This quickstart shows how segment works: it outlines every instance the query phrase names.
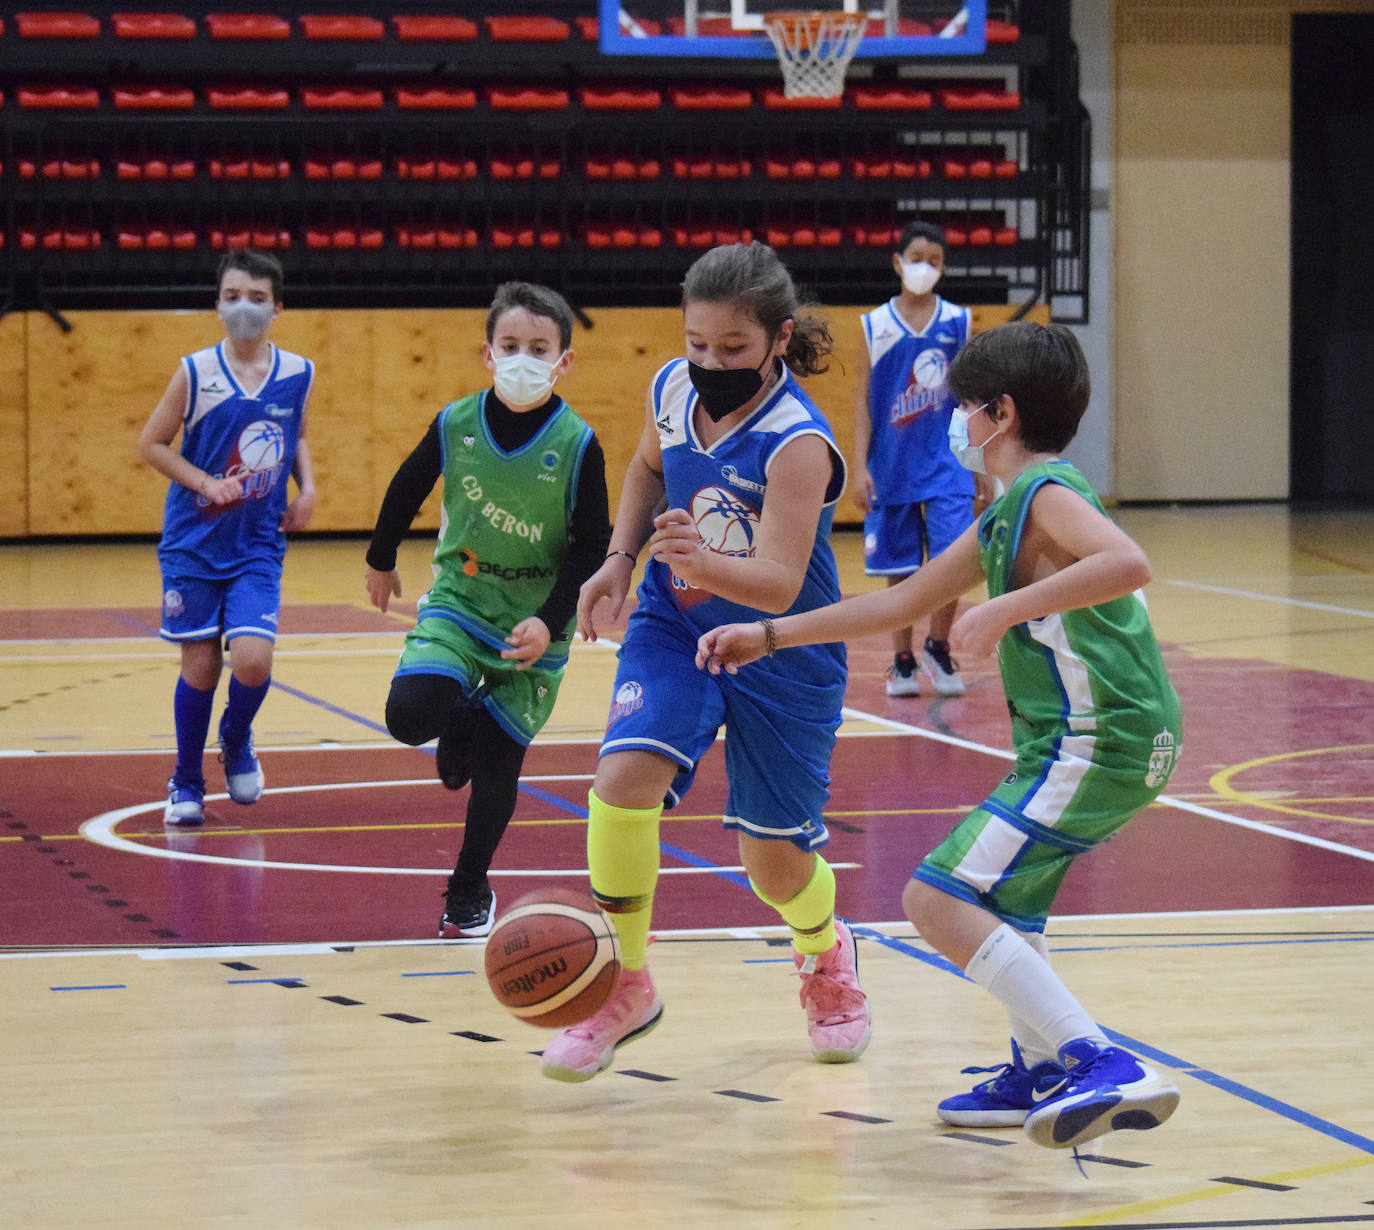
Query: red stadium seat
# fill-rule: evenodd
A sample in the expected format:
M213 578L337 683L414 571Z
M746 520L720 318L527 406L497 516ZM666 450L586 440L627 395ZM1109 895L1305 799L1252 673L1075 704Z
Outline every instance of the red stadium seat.
M873 86L865 85L852 87L848 92L848 99L855 108L867 110L927 110L931 108L933 100L929 91L903 86Z
M470 41L476 39L478 32L477 23L462 17L445 15L418 15L414 16L395 16L391 18L397 39L401 41Z
M495 109L508 110L554 110L566 108L569 102L568 91L559 89L515 86L517 87L490 87L487 92L487 104Z
M99 92L95 87L73 86L20 86L17 91L18 104L23 108L46 109L94 109L100 106Z
M274 15L255 13L215 13L206 16L205 22L212 38L238 40L283 40L289 38L291 31L290 23Z
M494 227L491 234L491 241L494 248L504 249L511 247L553 249L561 246L563 237L557 229L548 227L537 229L533 227Z
M682 225L673 228L674 241L679 247L694 248L707 248L719 245L752 242L754 235L750 228L738 228L726 226L716 227L708 225Z
M182 87L129 86L115 86L112 95L115 107L120 110L192 110L195 105L195 95L191 89Z
M561 165L556 159L506 158L497 158L491 160L488 171L494 180L539 178L545 180L557 178L561 170Z
M171 229L155 227L122 229L116 237L117 247L127 250L185 250L194 248L196 244L196 236L194 231L189 229Z
M194 38L196 31L195 20L182 14L157 12L137 12L133 13L114 13L111 18L112 26L117 37L139 39L161 39L182 40Z
M245 110L273 110L286 108L290 102L286 90L277 88L237 87L211 87L205 94L211 108Z
M571 28L567 22L557 18L540 16L488 16L484 18L490 38L495 41L561 41L570 38Z
M579 103L585 108L592 110L652 110L661 107L662 96L659 90L648 88L630 88L619 86L581 87L578 92Z
M305 38L319 40L363 41L380 40L383 36L385 28L382 22L374 18L360 15L303 15L298 19Z
M14 14L18 36L24 38L86 39L100 37L100 24L97 18L88 14L76 12L42 11L23 11Z
M98 178L100 174L100 163L96 160L78 160L61 159L45 161L37 170L44 179L82 180ZM23 172L28 168L34 167L32 163L23 163L21 167L21 177L31 177Z
M985 34L986 42L990 44L1008 44L1018 42L1021 34L1018 26L1009 22L988 17L985 24Z
M398 245L403 248L427 249L459 249L477 247L480 241L477 231L473 228L436 226L432 227L398 227L395 232Z
M661 173L661 165L656 159L600 157L588 159L583 169L587 179L646 180L657 179Z
M476 95L474 91L466 88L444 87L421 88L409 87L398 87L395 92L395 100L398 106L404 109L470 109L476 106Z
M749 90L722 86L698 86L672 89L670 95L674 106L682 110L721 109L747 109L752 106L753 96Z
M942 104L947 110L964 111L984 110L1011 111L1018 109L1021 104L1020 94L1011 91L971 88L949 88L940 91Z
M301 92L301 101L307 109L343 110L364 110L381 109L384 101L382 91L376 88L342 86L338 87L304 87Z
M345 227L328 229L314 228L306 228L306 243L308 247L316 249L378 249L384 245L384 234L377 228L369 228L359 229Z
M167 180L165 179L186 180L195 178L195 163L190 160L180 160L170 164L164 159L150 159L142 162L122 160L117 164L116 172L117 178L128 179Z
M243 228L234 230L211 230L209 237L211 247L217 250L251 247L262 249L285 249L290 247L291 237L286 230L270 230L250 228Z

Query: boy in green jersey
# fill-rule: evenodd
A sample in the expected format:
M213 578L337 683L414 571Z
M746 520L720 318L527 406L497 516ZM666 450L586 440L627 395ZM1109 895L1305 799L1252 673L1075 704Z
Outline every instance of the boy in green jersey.
M951 364L950 385L959 402L949 430L951 448L967 468L999 479L1005 491L948 550L898 585L795 616L713 629L699 641L698 666L730 672L774 649L865 635L913 623L985 580L989 598L958 616L950 644L971 657L996 652L1011 714L1016 767L917 868L903 895L903 909L923 937L1005 1005L1011 1023L1012 1059L981 1084L939 1104L940 1118L961 1126L1022 1126L1032 1141L1051 1147L1072 1147L1115 1129L1156 1127L1174 1111L1178 1089L1108 1038L1050 968L1043 929L1053 899L1071 860L1114 834L1163 790L1181 748L1181 715L1139 590L1151 577L1141 548L1110 520L1086 479L1058 455L1074 436L1090 395L1082 349L1067 328L1017 322L974 337Z
M389 484L368 550L365 583L371 602L383 611L401 592L396 549L439 477L443 478L443 516L433 561L434 584L417 602L418 624L408 633L386 705L387 729L401 742L415 746L435 738L438 776L453 791L472 781L461 850L447 887L440 937L484 937L492 928L496 902L486 875L513 811L526 748L550 716L566 664L580 585L602 565L611 534L603 452L591 428L551 390L572 365L572 312L563 297L546 287L512 281L499 287L488 314L481 359L493 375L493 387L446 405Z

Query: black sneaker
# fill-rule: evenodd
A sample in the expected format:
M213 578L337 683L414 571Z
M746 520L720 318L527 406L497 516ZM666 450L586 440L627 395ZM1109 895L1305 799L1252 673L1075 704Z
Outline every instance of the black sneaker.
M471 738L467 735L460 737L449 735L439 735L436 747L436 765L439 778L447 789L457 791L467 784L471 776Z
M493 925L495 902L494 891L485 883L475 888L465 883L456 883L451 875L446 892L446 907L439 924L439 939L481 938L489 934Z

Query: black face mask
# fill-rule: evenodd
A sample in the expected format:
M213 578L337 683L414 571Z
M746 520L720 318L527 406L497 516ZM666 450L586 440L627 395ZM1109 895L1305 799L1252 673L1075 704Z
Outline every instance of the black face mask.
M708 369L689 360L689 378L707 415L713 422L717 422L744 405L763 388L764 379L757 368ZM765 361L772 366L771 356Z

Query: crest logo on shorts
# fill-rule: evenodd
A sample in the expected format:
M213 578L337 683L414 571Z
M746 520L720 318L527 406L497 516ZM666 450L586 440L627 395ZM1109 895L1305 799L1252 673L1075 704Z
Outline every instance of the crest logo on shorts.
M179 591L173 588L169 588L165 592L163 598L163 612L169 618L176 618L182 615L185 609L183 598Z
M613 722L642 708L644 701L643 687L637 681L627 681L618 688L611 706L608 723Z
M1170 731L1164 729L1153 739L1153 750L1150 756L1145 777L1145 784L1151 788L1161 787L1167 782L1176 758L1176 749L1174 737Z

